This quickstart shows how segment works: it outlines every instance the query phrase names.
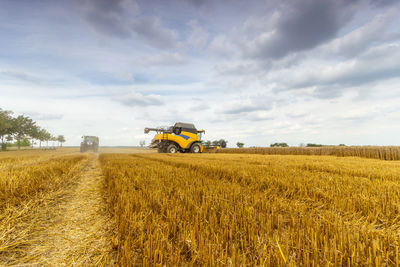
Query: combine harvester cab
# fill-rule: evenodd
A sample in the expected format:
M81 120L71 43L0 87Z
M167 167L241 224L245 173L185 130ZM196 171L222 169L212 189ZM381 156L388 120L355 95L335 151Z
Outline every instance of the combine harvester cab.
M158 148L158 153L175 153L179 152L186 153L199 153L204 152L205 148L201 143L201 136L206 131L202 130L197 130L193 123L188 123L177 122L175 125L168 128L145 128L144 133L148 134L151 130L157 132L150 146L152 148Z

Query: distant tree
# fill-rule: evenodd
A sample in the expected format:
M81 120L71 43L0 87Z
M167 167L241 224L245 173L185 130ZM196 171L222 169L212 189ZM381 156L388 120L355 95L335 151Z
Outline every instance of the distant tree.
M309 143L308 142L306 146L309 147L321 147L324 145L320 144Z
M339 144L339 146L347 146L344 144Z
M32 144L31 143L28 138L25 138L20 141L20 146L23 147L28 147Z
M53 143L57 141L57 137L52 135L51 136L49 141L50 141L54 142L52 143L52 147L55 148L55 144Z
M11 120L12 126L11 130L14 138L17 142L18 150L20 149L20 142L27 137L32 130L32 129L35 125L35 122L31 119L22 115L17 116L19 117L14 118Z
M13 112L0 109L0 134L1 146L1 150L6 150L6 142L5 144L4 139L7 135L11 134L12 128L12 119L11 115L12 113Z
M236 142L238 143L236 144L238 148L243 148L244 144L245 143L240 142Z
M66 140L64 136L65 135L58 135L57 140L59 143L61 148L62 146L62 145L65 141L66 143Z
M143 141L140 141L139 145L140 143L140 147L144 147L145 145L145 140L141 140Z
M40 127L36 125L33 125L30 129L28 133L29 136L31 140L31 145L33 148L35 138L37 140L39 139Z
M48 142L52 140L52 135L48 132L46 130L45 137L44 135L45 138L47 150L49 147Z
M273 143L275 144L271 144L270 147L288 147L288 144L286 143Z
M39 145L40 149L41 147L42 142L46 141L46 137L47 138L49 134L45 129L41 128L40 127L38 135Z

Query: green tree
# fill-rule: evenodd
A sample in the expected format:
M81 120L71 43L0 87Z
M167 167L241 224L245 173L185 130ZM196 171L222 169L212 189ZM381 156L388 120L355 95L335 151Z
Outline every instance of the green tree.
M55 147L55 144L53 143L57 141L57 137L52 135L51 136L49 140L50 141L54 142L52 143L52 147L56 148Z
M41 147L41 143L45 141L46 141L46 139L49 135L51 136L45 129L41 128L40 130L39 128L38 138L40 147L39 145L40 149Z
M273 143L275 144L271 144L270 147L288 147L288 144L286 143Z
M321 147L324 145L321 144L307 143L306 147Z
M4 138L12 133L12 118L11 116L12 112L10 111L0 109L0 134L1 146L1 150L6 150L6 143L4 142Z
M23 147L28 147L32 144L31 143L28 138L25 138L20 141L20 146Z
M244 143L240 142L236 142L238 143L236 144L238 148L243 148L244 147Z
M49 147L48 142L52 140L52 135L48 132L46 131L44 138L45 138L46 143L46 147L48 150Z
M65 141L66 143L66 140L64 136L65 135L58 135L57 140L60 144L60 147L62 147L62 145Z
M22 140L26 138L32 130L32 129L35 125L35 123L31 118L23 116L24 115L19 115L18 117L14 118L11 120L12 124L12 129L11 129L13 137L17 142L18 149L19 151L21 144L20 146L21 140Z
M34 140L38 140L39 139L40 131L40 127L36 125L35 125L30 129L28 134L31 140L31 145L33 149L34 141Z

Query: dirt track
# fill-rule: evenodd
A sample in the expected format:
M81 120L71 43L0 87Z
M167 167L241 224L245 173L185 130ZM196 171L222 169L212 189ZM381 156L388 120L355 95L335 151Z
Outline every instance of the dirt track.
M113 264L114 258L112 247L112 224L106 209L106 205L102 193L102 186L103 179L100 167L97 159L97 155L91 154L90 158L77 178L77 184L63 192L63 200L57 205L53 207L47 207L46 211L46 215L51 217L50 220L44 221L40 227L41 231L37 233L35 239L42 241L32 247L28 254L29 259L31 255L33 259L26 262L28 264L53 266L68 265L66 266L74 265L83 266L104 264L109 265Z

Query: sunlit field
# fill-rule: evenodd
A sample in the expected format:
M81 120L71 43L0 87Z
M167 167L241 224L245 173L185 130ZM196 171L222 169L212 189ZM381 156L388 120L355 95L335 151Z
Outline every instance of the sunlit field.
M328 155L342 157L358 157L371 158L385 160L400 160L400 146L329 146L325 146L323 147L265 147L243 148L233 148L218 150L214 150L211 152L220 153L232 153L239 154L237 153L251 154L274 155Z
M119 260L122 265L142 264L147 265L264 265L274 266L287 264L292 266L329 265L368 265L383 266L398 265L400 192L399 184L400 163L352 157L259 155L215 154L191 155L184 154L170 155L132 155L111 154L99 156L105 178L108 205L116 224Z
M230 266L261 265L273 266L348 265L394 266L399 264L400 216L400 162L353 157L287 155L229 154L157 154L147 149L101 149L99 153L80 153L73 147L50 151L32 150L0 153L0 265L42 264L47 265L93 265L102 264L158 266L167 265L226 265Z

